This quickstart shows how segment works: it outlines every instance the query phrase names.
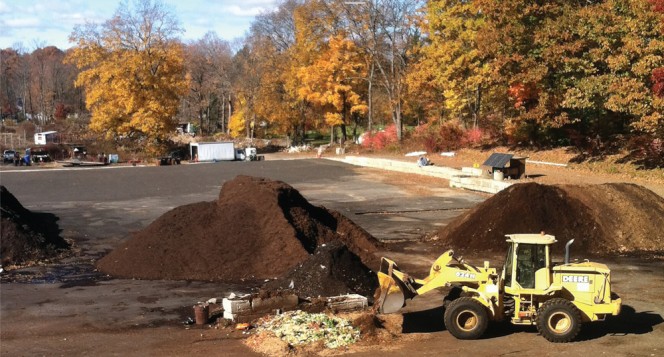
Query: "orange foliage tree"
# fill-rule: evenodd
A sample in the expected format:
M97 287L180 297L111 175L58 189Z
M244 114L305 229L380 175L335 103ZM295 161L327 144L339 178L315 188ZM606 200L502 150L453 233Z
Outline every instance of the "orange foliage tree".
M121 6L111 19L99 26L92 24L76 27L69 39L77 45L68 55L67 59L81 70L75 84L86 89L86 104L92 115L90 125L91 130L105 134L108 139L122 140L154 149L158 148L175 128L175 118L182 96L189 90L185 76L182 44L173 38L180 30L175 19L160 3L149 0L140 0L133 4L135 8Z
M347 138L346 128L352 118L366 113L367 105L358 93L357 89L359 82L364 76L365 67L353 42L340 35L330 38L328 45L313 62L311 65L300 67L297 73L298 78L302 84L298 92L300 97L318 105L324 109L324 122L332 127L341 126L342 144Z

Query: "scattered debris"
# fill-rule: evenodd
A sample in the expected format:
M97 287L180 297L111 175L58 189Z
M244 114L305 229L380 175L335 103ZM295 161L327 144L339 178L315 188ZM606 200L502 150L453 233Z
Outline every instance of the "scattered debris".
M251 327L250 323L237 323L235 327L236 330L247 330Z
M327 305L331 310L336 311L355 310L364 309L368 307L368 300L366 297L356 294L347 294L349 295L336 296L327 298Z
M287 149L287 152L290 153L294 153L307 152L312 150L312 147L309 145L303 145L299 146L292 146Z
M405 154L406 157L416 157L424 155L427 155L427 152L425 151L417 151L415 152L410 152Z
M225 298L222 300L223 314L223 318L236 322L249 322L276 311L288 311L297 309L299 300L297 295L290 293L265 294L255 294L241 297Z

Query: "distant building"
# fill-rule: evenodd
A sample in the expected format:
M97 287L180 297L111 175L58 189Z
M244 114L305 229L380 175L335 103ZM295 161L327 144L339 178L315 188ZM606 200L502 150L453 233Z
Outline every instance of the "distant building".
M34 136L34 141L36 145L45 145L49 143L59 142L58 141L58 135L56 131L47 131L45 132L35 133Z

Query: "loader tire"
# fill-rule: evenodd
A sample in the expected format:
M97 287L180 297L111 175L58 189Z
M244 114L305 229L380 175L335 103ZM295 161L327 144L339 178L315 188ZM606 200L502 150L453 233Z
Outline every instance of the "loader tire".
M445 310L444 317L444 322L447 329L455 338L466 340L471 340L480 338L484 333L488 325L488 314L486 308L473 298L467 297L461 297L449 303Z
M555 298L545 302L539 309L536 321L537 328L541 335L550 342L565 343L572 341L578 334L581 328L581 316L579 310L568 300L560 298Z

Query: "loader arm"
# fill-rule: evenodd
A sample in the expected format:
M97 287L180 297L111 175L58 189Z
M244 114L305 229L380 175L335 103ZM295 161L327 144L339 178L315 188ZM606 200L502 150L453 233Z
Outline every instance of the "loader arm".
M378 304L379 311L383 313L391 313L397 311L406 305L406 300L444 286L457 285L466 287L481 297L481 302L488 307L490 298L498 295L498 277L494 268L489 268L487 262L482 269L466 263L461 259L456 258L453 251L449 250L438 257L431 267L429 275L423 279L417 279L400 270L395 262L383 256L378 274L380 292Z

